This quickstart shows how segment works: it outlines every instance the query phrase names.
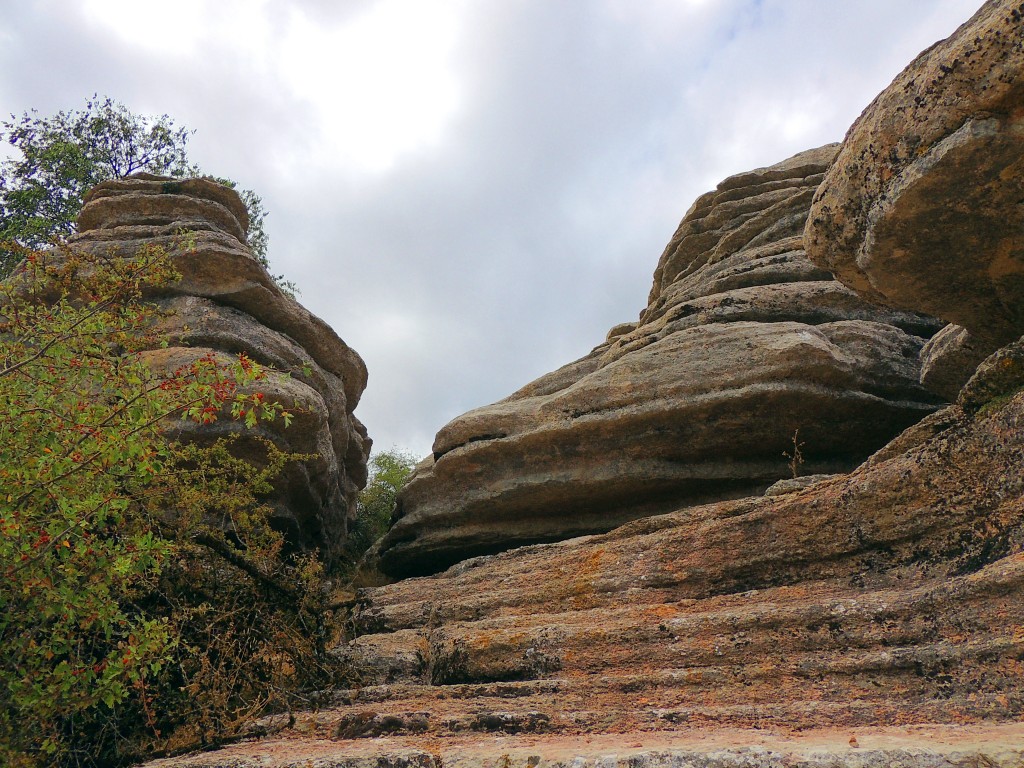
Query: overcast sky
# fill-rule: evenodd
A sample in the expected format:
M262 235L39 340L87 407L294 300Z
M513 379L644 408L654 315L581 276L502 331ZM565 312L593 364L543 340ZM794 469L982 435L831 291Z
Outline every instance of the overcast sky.
M80 108L91 93L117 98L138 114L168 114L195 132L189 154L206 172L235 179L265 199L272 266L299 285L302 303L329 322L367 361L371 381L357 412L380 450L395 447L425 455L437 430L458 414L502 398L530 380L590 351L613 325L635 319L643 308L659 254L693 199L728 175L779 161L804 149L839 140L862 109L919 51L951 33L980 6L980 0L182 0L167 4L134 0L5 0L0 3L0 114Z

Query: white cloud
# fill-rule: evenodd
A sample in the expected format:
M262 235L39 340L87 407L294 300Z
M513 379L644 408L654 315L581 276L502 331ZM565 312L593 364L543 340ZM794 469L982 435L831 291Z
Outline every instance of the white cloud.
M312 129L319 140L318 157L335 167L374 172L387 171L400 156L436 144L459 105L459 84L450 59L459 31L459 2L420 3L403 0L382 0L340 26L326 26L297 7L291 11L274 53L274 62L291 92L311 105Z

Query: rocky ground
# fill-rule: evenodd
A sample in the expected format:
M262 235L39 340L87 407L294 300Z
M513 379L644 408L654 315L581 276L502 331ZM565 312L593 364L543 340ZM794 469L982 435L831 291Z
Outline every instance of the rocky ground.
M386 768L438 768L442 766L477 768L719 768L833 768L840 766L863 768L1016 768L1024 762L1024 727L1018 724L956 727L914 726L867 729L837 729L797 732L767 728L755 730L683 728L670 733L647 732L628 736L613 734L581 737L540 735L479 734L441 739L419 736L358 740L301 738L270 743L256 756L248 746L228 747L216 753L151 763L151 768Z
M317 766L377 764L468 765L540 764L761 765L1019 765L1024 751L1022 675L1024 671L1024 541L1024 390L1007 397L987 391L986 407L951 407L912 430L853 472L790 493L714 504L633 522L613 532L469 560L441 574L364 591L352 619L352 639L335 651L352 671L351 688L330 693L320 710L264 721L272 736L207 755L171 761L171 766Z

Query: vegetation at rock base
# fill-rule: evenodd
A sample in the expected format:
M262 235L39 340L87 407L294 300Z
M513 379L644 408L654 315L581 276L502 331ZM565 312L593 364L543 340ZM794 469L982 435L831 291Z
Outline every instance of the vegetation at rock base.
M416 464L416 460L413 456L398 449L393 449L373 454L368 462L369 478L365 488L358 496L356 516L350 527L346 548L352 560L356 560L378 539L388 530L395 507L398 494L404 486Z
M12 240L29 247L42 247L56 238L71 236L86 192L98 182L142 172L178 177L201 176L201 170L187 159L187 144L194 131L176 125L167 114L157 117L139 116L112 98L92 96L82 110L63 111L46 118L34 110L0 123L0 139L12 145L21 157L0 163L0 241ZM268 240L265 228L266 211L260 196L250 189L238 190L249 213L248 245L262 265L270 270L267 254ZM10 273L18 263L18 253L0 248L0 278ZM297 287L281 275L271 275L287 294L294 296ZM222 178L215 179L234 188L235 182Z
M331 677L324 648L327 637L320 564L313 558L288 557L260 499L285 463L296 458L264 440L265 458L258 466L235 457L231 437L187 446L168 441L165 429L181 418L204 424L231 417L251 427L291 415L259 393L259 381L278 374L246 358L209 353L168 372L147 363L165 342L152 331L159 311L144 301L146 292L178 278L165 250L145 246L132 258L90 256L65 246L38 252L8 243L23 265L0 288L0 592L0 765L119 766L151 753L216 742L237 732L244 720L270 707L287 708L300 691L324 687Z

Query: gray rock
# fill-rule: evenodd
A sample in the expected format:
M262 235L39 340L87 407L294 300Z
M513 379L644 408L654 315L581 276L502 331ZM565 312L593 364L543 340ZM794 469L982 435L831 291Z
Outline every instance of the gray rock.
M182 279L150 298L167 312L159 327L171 345L147 353L148 362L157 370L171 370L209 352L226 361L243 352L257 362L289 375L272 374L258 387L267 397L294 411L296 419L288 430L279 421L250 430L227 418L205 427L178 421L168 429L178 439L203 441L230 434L240 435L239 453L259 463L263 450L256 438L268 438L287 451L312 455L307 461L291 463L268 500L292 544L302 549L319 549L329 563L336 557L343 542L358 490L365 485L369 438L353 411L366 384L367 374L362 359L323 322L279 289L244 244L248 220L245 206L234 191L207 179L176 180L144 174L101 183L87 194L72 245L81 250L131 256L145 243L167 248ZM187 232L191 243L183 243L178 233Z
M946 326L926 343L921 352L921 384L929 390L952 402L979 365L992 351L991 346L974 337L964 328L952 324Z
M773 484L764 492L764 496L777 496L797 492L817 483L840 476L835 474L815 474L783 479L778 481Z
M1000 349L984 360L962 390L957 403L967 411L973 412L1013 395L1024 387L1024 337L1016 342Z

